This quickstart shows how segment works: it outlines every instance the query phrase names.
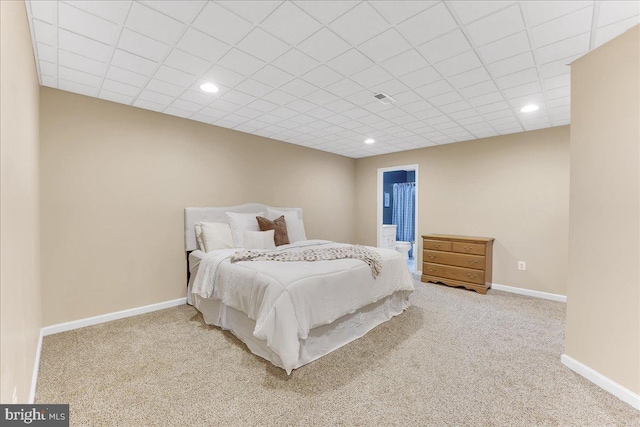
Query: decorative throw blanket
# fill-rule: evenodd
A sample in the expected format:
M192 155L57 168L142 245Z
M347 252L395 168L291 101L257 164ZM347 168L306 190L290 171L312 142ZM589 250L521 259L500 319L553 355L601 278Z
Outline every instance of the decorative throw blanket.
M375 251L359 245L353 246L309 249L301 251L261 252L250 250L240 251L231 256L230 262L249 261L280 261L284 262L295 261L309 261L332 260L351 258L361 260L368 264L372 271L373 277L376 278L380 273L382 267L380 254Z

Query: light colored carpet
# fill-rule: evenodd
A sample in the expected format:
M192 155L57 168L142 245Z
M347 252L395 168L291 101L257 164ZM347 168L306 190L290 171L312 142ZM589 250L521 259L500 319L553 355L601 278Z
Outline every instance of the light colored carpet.
M435 425L468 426L511 425L640 426L640 413L561 365L560 358L563 351L565 305L491 290L484 296L473 292L417 282L410 310L371 331L366 336L296 371L288 378L284 371L251 354L232 334L204 324L200 314L188 305L45 337L43 345L36 398L37 403L71 403L71 425L112 426L281 426L285 425L302 426L418 426Z

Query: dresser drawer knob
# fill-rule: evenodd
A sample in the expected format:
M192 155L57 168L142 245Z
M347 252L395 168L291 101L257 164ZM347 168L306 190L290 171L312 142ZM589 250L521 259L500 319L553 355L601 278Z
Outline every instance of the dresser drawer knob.
M475 265L473 264L478 264L478 260L468 260L469 264Z
M470 247L465 247L466 252L467 251L470 251L474 248Z
M468 273L467 276L472 279L476 279L477 277L477 275L475 274Z
M433 244L433 247L436 248L440 248L440 244Z
M430 267L427 269L431 272L434 272L435 270L435 268Z
M435 255L428 255L429 260L430 259L434 259L435 261L436 257Z

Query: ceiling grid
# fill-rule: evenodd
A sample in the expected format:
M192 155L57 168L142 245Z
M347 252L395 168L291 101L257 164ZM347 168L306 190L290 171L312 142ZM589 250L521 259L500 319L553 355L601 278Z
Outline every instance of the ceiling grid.
M570 116L570 68L566 65L640 22L640 1L353 1L190 1L76 0L64 1L26 0L40 84L47 86L356 158L568 124ZM372 96L381 91L396 99L396 104L383 105ZM201 91L199 86L209 81L220 88L214 95ZM538 104L540 110L524 114L520 110L526 104ZM376 144L363 144L368 137L376 140Z

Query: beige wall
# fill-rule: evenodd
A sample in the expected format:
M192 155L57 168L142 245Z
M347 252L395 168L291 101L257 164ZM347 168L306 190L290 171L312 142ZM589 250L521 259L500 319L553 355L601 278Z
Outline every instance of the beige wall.
M183 209L188 206L225 206L259 201L274 206L298 206L303 208L308 237L350 242L355 240L354 185L355 160L264 138L149 111L51 89L43 88L41 92L41 211L42 245L43 324L49 325L184 297L186 292L186 267L183 230Z
M41 321L40 314L39 232L38 131L39 113L38 109L39 89L24 1L9 2L1 1L0 6L0 229L0 354L1 378L0 403L12 403L15 388L18 402L23 403L28 402Z
M377 168L419 163L419 230L421 234L434 233L494 237L493 283L564 295L567 275L568 204L569 188L569 128L559 127L360 159L356 163L357 213L357 238L360 243L376 245ZM527 261L527 271L517 271L518 260Z
M568 301L566 327L566 354L636 393L640 393L640 95L640 27L636 27L578 60L572 64L571 174Z

